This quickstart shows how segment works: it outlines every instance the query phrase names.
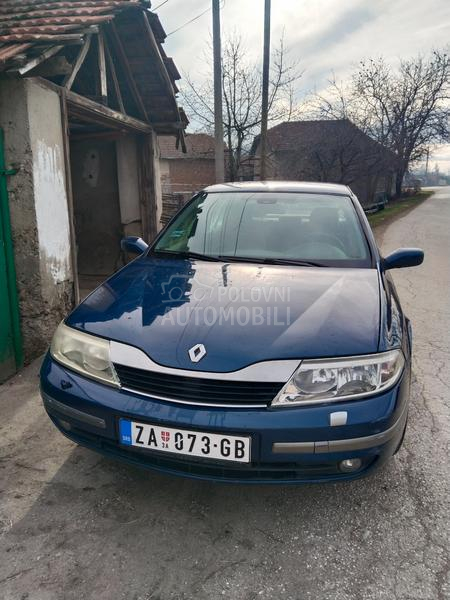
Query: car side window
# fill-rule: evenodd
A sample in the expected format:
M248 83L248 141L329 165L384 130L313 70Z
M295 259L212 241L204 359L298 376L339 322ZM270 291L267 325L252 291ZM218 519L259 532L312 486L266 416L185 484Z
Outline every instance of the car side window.
M186 251L189 247L189 240L198 234L198 229L199 219L202 213L202 207L205 199L205 195L200 195L192 201L168 227L164 235L156 245L156 249L162 249L173 252L180 251Z

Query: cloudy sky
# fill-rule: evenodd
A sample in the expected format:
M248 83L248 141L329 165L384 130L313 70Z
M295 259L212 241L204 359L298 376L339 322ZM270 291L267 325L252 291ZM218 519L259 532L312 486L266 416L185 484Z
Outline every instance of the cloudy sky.
M433 48L442 48L450 43L450 2L445 0L296 0L272 0L272 38L275 43L284 31L286 45L293 59L299 60L304 74L299 84L301 93L325 88L327 81L333 70L339 79L345 79L358 61L365 57L384 56L395 65L399 58L427 52ZM182 75L187 72L194 79L205 73L205 48L211 34L211 0L153 0L152 4L168 34L205 11L202 16L168 36L165 47L167 54L173 57ZM261 53L264 0L222 0L222 34L238 32L243 35L251 58L256 59ZM450 146L436 148L431 164L438 162L442 171L446 173L450 171Z

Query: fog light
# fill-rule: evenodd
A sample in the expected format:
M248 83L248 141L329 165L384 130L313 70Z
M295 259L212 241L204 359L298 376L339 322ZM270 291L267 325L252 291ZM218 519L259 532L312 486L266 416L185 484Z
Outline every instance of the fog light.
M339 468L341 472L348 473L356 471L361 468L362 464L362 463L361 459L357 458L352 458L354 459L346 459L340 462L339 464Z

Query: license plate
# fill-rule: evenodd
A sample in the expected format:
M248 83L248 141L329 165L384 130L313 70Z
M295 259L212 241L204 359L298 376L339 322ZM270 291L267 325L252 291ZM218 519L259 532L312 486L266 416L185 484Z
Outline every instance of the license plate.
M121 444L151 450L218 460L246 463L250 463L251 438L217 434L164 427L120 419L119 424L119 435Z

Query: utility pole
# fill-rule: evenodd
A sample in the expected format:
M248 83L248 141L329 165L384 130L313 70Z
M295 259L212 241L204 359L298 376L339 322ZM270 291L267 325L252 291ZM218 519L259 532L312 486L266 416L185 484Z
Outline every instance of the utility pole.
M265 0L264 19L264 39L263 62L262 85L262 97L261 120L260 149L260 180L266 180L267 155L267 137L268 115L269 82L270 60L270 30L271 8L271 0Z
M426 152L426 157L425 176L425 185L428 185L428 179L429 161L429 156L430 152L429 147L427 147Z
M214 73L214 114L215 136L215 171L216 183L222 183L224 180L224 144L223 127L222 104L222 79L221 56L221 42L220 19L220 0L212 0L213 30L213 51Z

